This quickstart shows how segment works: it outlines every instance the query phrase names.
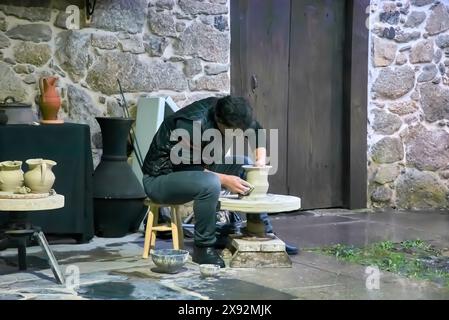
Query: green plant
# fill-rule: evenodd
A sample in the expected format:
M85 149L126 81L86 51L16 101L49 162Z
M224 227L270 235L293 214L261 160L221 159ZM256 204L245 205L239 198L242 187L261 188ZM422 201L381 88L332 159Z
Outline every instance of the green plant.
M396 244L390 241L385 241L372 244L365 247L358 247L339 244L321 248L311 249L313 251L336 257L339 261L340 260L367 266L372 265L376 265L382 270L399 274L411 278L433 281L442 285L449 287L449 271L438 269L438 264L432 263L435 259L449 259L441 256L441 252L428 243L419 239L415 240L409 240Z

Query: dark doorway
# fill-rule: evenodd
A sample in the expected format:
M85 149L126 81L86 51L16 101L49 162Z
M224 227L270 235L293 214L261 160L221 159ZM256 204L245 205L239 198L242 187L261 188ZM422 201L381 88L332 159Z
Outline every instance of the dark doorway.
M370 1L318 0L231 0L231 60L231 78L233 94L247 96L255 109L257 117L265 129L279 129L279 166L277 174L270 178L270 192L301 196L303 209L346 207L366 207L366 193L351 194L356 187L366 190L366 104L353 105L352 100L356 93L366 91L366 81L355 84L352 75L359 67L354 64L366 63L363 73L367 79L368 39L368 29L358 38L353 35L364 19L355 20L354 15L361 14L366 17L364 5ZM366 55L365 59L357 61L351 59L355 52ZM363 149L363 139L353 140L350 135L364 134L365 144ZM353 143L362 143L358 148L350 148Z

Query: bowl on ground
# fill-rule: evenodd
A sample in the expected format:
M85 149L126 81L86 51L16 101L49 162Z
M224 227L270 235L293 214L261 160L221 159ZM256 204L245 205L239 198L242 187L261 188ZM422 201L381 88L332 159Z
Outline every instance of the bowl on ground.
M219 275L220 271L220 267L219 265L211 264L202 264L198 267L200 268L200 272L203 277L215 277Z
M187 261L189 256L189 252L185 250L165 249L160 249L158 250L154 250L151 254L153 261L157 267L157 271L165 273L175 273L179 271L183 267Z

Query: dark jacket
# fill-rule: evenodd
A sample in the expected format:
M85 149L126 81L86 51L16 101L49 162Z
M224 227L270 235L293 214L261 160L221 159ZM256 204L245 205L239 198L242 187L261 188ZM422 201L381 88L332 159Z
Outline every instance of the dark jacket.
M215 107L219 99L212 97L195 102L181 109L175 113L165 118L154 137L144 161L143 170L144 175L152 176L154 177L167 174L174 171L187 170L204 170L204 165L178 166L174 165L170 159L170 154L172 149L179 141L171 141L170 138L173 130L181 128L185 129L186 125L191 124L196 121L201 124L201 133L208 129L218 129L215 120ZM261 126L255 120L254 129L261 129Z

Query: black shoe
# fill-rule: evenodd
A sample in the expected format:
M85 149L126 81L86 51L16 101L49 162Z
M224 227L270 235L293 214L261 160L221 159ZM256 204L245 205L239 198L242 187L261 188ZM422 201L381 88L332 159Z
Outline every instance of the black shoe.
M297 255L299 253L299 249L296 247L292 245L286 243L285 245L287 254L290 255Z
M218 265L222 268L224 268L225 264L221 257L218 254L213 247L200 247L194 246L194 249L192 257L192 261L199 264L213 264Z
M299 252L299 248L293 245L285 243L286 254L287 253L289 255L297 255ZM267 232L267 234L271 234L276 235L276 233L273 233L272 230L268 230L272 232Z
M223 237L217 237L216 243L214 244L214 248L217 249L222 250L228 247L230 241L229 237L221 236Z

